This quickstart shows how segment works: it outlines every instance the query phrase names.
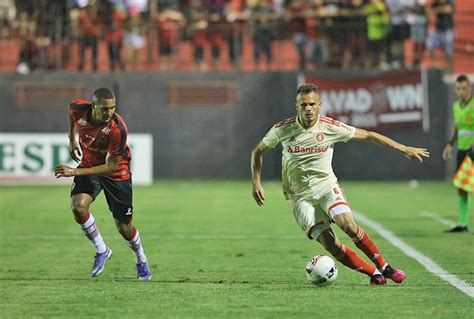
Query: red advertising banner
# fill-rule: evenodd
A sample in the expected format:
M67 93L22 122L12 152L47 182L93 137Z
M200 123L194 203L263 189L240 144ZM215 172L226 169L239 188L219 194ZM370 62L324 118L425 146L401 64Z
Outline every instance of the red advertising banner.
M333 79L307 76L304 82L316 84L319 88L322 104L320 113L331 117L355 127L378 130L385 130L400 127L423 127L427 132L428 128L428 112L424 104L424 99L421 72L417 71L406 71L368 77L344 79Z

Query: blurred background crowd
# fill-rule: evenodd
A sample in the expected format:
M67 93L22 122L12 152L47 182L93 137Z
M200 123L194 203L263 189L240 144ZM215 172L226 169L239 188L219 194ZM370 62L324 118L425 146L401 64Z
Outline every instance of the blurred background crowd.
M0 71L14 70L25 74L35 70L106 71L219 71L242 70L246 71L295 70L310 71L327 68L350 70L359 69L383 69L418 68L424 57L433 53L430 61L451 70L454 49L455 5L451 0L67 0L0 0Z

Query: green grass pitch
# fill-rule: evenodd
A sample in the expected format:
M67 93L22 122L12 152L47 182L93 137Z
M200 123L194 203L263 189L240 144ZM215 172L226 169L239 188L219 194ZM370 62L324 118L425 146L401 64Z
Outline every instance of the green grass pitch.
M134 187L135 224L140 231L153 276L151 282L140 282L135 278L134 257L116 231L102 194L91 208L104 238L115 254L100 277L93 279L88 276L95 250L75 224L69 208L69 188L61 186L41 187L0 187L0 270L0 318L64 318L79 317L128 318L442 318L473 318L474 299L425 270L421 265L366 227L388 262L406 271L407 279L401 286L392 282L382 287L370 287L368 278L339 264L339 278L333 286L320 288L307 284L304 272L305 263L314 255L326 254L320 245L307 239L295 222L288 202L283 200L278 182L264 182L267 200L264 207L258 207L253 201L249 181L156 181L152 187ZM454 188L447 182L421 182L418 188L412 190L406 182L343 182L342 186L352 207L391 231L403 240L470 285L474 285L474 234L444 234L445 225L418 213L422 211L433 212L457 222L457 197ZM350 247L354 247L347 236L337 231L341 240Z

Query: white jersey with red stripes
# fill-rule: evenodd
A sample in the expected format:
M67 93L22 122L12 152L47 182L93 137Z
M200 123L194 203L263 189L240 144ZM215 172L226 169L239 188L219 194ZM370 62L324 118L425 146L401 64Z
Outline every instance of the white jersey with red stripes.
M282 174L283 190L287 199L293 196L300 198L311 196L312 197L324 194L330 186L337 184L337 179L332 168L332 161L334 144L338 142L346 142L353 138L355 131L355 127L350 126L325 116L319 116L318 120L313 127L306 129L300 124L298 119L295 117L276 123L267 133L262 141L267 147L274 148L281 142L283 148L282 155Z

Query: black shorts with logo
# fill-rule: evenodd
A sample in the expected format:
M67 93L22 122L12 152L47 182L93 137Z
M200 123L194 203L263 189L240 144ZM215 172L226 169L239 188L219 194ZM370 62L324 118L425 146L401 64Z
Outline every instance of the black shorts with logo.
M128 224L133 215L132 194L132 181L131 179L123 181L115 181L103 176L89 175L84 175L82 176L75 176L74 179L71 190L71 196L82 193L89 194L94 200L103 189L109 209L112 213L114 218L120 221L120 222Z

